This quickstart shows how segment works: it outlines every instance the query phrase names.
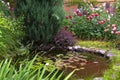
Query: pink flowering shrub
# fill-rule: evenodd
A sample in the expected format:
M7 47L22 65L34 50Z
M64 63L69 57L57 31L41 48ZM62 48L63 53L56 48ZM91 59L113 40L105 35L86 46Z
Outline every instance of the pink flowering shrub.
M91 12L93 13L89 12L84 11L86 10L80 11L82 10L78 9L74 11L73 14L74 15L70 15L66 16L66 17L63 22L63 26L67 29L72 31L76 36L82 39L91 39L96 40L94 39L101 40L105 40L114 39L116 36L114 34L110 34L113 32L115 33L116 28L114 27L113 29L111 25L110 27L110 30L106 31L107 25L111 23L110 22L108 19L108 14L103 12L104 13L100 12L102 13L98 12Z

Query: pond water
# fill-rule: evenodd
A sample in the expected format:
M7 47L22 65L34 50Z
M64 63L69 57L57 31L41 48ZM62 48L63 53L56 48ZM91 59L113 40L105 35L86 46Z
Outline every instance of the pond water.
M67 75L75 69L76 69L75 73L73 75L70 80L73 80L74 77L75 80L77 79L91 77L91 76L94 77L101 77L103 74L105 70L109 68L109 60L105 58L104 57L89 53L81 53L83 54L76 53L78 54L74 53L76 54L70 54L65 56L61 58L60 62L58 63L57 64L58 67L61 67L61 71L62 70L66 73L63 75Z

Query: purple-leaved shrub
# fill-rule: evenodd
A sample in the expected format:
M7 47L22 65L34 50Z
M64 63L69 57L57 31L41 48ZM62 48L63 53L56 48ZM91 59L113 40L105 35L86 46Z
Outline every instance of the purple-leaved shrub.
M68 45L69 46L73 46L75 44L76 40L77 39L73 36L72 32L68 31L70 30L65 29L61 29L60 32L59 30L54 39L55 41L56 46L61 49L63 50L67 50Z

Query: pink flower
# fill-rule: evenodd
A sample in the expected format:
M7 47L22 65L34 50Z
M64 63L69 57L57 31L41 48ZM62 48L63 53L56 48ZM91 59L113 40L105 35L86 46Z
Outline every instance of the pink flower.
M103 21L99 21L98 24L103 24L107 21L105 20L101 20Z
M112 24L112 30L115 31L117 30L116 24Z
M115 34L120 35L120 31L116 31Z
M79 12L78 16L82 16L81 12L80 14Z
M88 16L87 18L88 20L93 19L93 16Z
M68 19L70 17L67 16L64 18Z
M112 24L112 27L116 27L116 24Z
M90 15L93 17L96 15L94 14Z
M98 24L101 24L101 21L99 21Z
M77 15L78 14L80 10L78 8L76 11Z
M74 11L74 15L77 15L76 11L75 13Z
M96 17L100 15L98 14L97 12L95 15Z
M89 20L89 16L88 15L87 20Z
M87 1L88 0L84 0L85 4Z
M103 21L99 21L98 24L103 24L105 22Z
M118 28L114 27L112 29L113 31L117 31L115 30Z
M89 19L93 19L93 16L89 16Z

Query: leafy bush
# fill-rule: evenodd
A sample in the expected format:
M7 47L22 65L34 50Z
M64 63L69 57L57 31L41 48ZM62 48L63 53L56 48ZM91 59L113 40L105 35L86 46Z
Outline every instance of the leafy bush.
M38 69L32 69L34 61L35 61L35 57L34 59L28 62L26 62L28 63L23 65L22 63L18 68L18 70L12 65L11 64L11 60L7 60L7 59L0 62L0 75L1 73L0 78L2 80L68 80L70 77L74 72L74 71L72 72L67 76L63 79L61 79L61 78L63 74L63 72L59 74L59 70L55 68L56 69L53 69L50 73L46 73L46 68L49 66L45 65L44 66L42 69L38 68L40 69L36 68Z
M15 9L15 13L16 17L23 16L24 16L24 27L23 27L26 34L26 36L24 38L24 43L31 42L29 43L33 42L37 45L40 45L41 43L45 44L50 43L53 41L54 36L57 32L59 29L61 25L61 21L62 21L64 15L63 12L62 6L63 0L36 0L37 1L31 0L26 0L22 1L20 0L16 0L15 2L16 4Z
M59 48L63 50L66 50L68 46L73 46L74 45L76 40L72 33L68 30L62 29L56 34L55 39L55 43L57 46Z
M13 57L17 55L21 55L27 52L23 52L27 50L26 48L20 46L23 46L19 43L23 36L23 33L20 27L21 25L21 23L16 20L17 21L8 18L1 13L0 14L0 57L4 58L8 58Z
M114 65L113 68L106 71L104 76L103 79L106 80L119 80L120 78L120 65L118 64L119 65Z

